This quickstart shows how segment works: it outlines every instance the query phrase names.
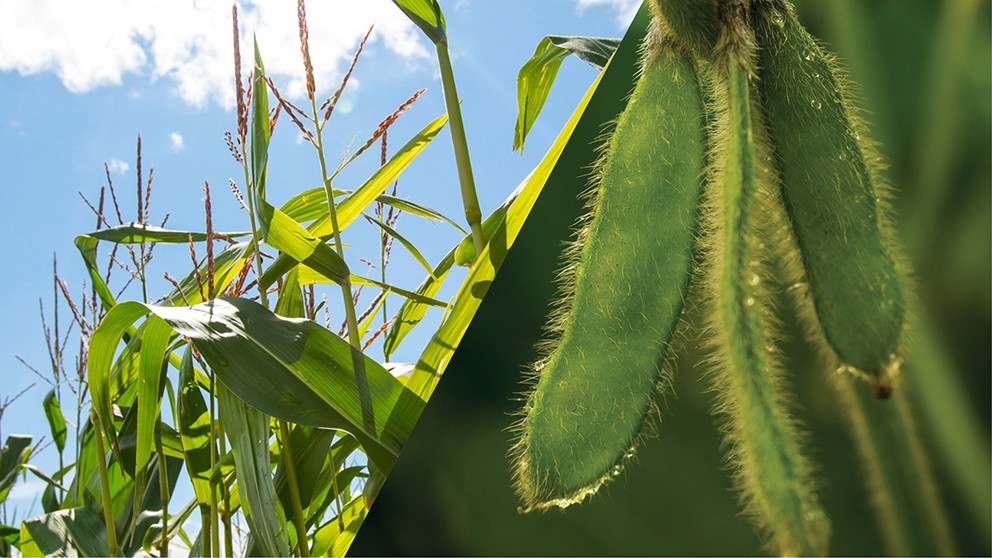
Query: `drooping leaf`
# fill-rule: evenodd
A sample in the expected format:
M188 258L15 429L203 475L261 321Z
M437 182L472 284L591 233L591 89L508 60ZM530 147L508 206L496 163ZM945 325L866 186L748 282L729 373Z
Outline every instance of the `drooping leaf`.
M66 422L61 410L60 404L53 387L46 395L43 401L43 408L48 421L52 438L59 452L64 451L67 432Z
M15 483L22 465L26 463L31 451L32 437L21 435L9 435L0 451L0 502L4 502L11 488Z
M393 0L396 5L403 11L412 22L418 26L433 43L438 43L446 40L446 26L443 14L437 0Z
M444 302L431 298L423 294L412 292L371 278L352 275L350 279L352 285L358 285L371 286L379 288L427 306L443 308L448 305ZM328 283L327 279L322 275L311 270L305 266L301 266L299 273L299 280L301 284Z
M239 489L243 495L241 503L255 543L265 556L289 556L289 549L286 528L286 516L277 496L270 470L268 442L269 434L269 416L246 404L222 384L218 389L219 409L235 459Z
M390 468L422 410L423 401L408 390L372 359L365 357L365 375L356 379L352 366L352 348L344 340L309 320L280 318L259 304L243 299L221 297L192 307L157 307L130 301L119 304L110 311L92 336L89 374L94 405L105 429L111 433L115 455L119 456L107 385L108 371L117 343L129 324L151 312L165 320L177 333L191 338L218 377L243 400L266 413L294 423L349 431L359 439L369 456L385 470Z
M178 413L177 422L183 449L183 457L186 463L186 469L189 476L198 502L202 505L209 505L210 497L209 475L210 471L210 442L211 421L209 413L199 386L196 382L193 374L192 357L192 348L188 347L183 357L179 372L177 409Z
M135 493L142 494L145 488L143 484L145 477L141 473L147 466L151 453L154 433L161 406L161 394L160 381L170 338L173 332L170 326L163 319L151 314L145 323L141 349L141 363L138 381L138 407L136 431L135 470L139 479Z
M70 555L74 552L81 556L91 556L96 557L109 555L106 530L100 517L86 506L69 509L60 510L24 521L21 532L22 545L21 550L25 556L32 556L36 550L39 556Z
M427 271L428 275L436 279L433 274L431 266L413 243L408 240L392 227L372 216L365 216L369 221L379 227L387 234L400 242L411 254L418 263Z
M447 115L442 115L431 122L401 148L361 186L337 204L336 213L339 229L343 231L366 210L413 160L437 135L447 121ZM259 282L264 288L270 286L299 261L288 255L281 254L264 272ZM328 213L324 214L306 228L311 235L326 240L332 235L333 229Z
M313 188L304 191L294 196L283 205L280 209L293 219L302 222L311 221L319 218L328 213L326 193L323 188ZM406 199L386 194L381 194L374 200L406 212L433 221L443 221L450 224L464 234L468 234L459 224L437 211ZM333 189L335 199L344 195L351 195L353 191Z
M646 33L649 20L647 10L642 7L612 59L591 87L542 161L521 186L520 193L507 211L504 222L498 228L469 273L458 294L447 318L435 334L420 358L407 383L408 387L423 398L429 397L477 310L485 293L543 188L561 184L569 184L588 175L588 164L596 158L595 147L603 125L614 120L626 104L626 97L632 88L639 58L639 46Z
M314 536L314 543L311 555L318 556L341 556L345 555L367 514L368 509L362 496L358 495L346 504L340 515L341 521L334 519L326 523L318 529ZM344 529L340 529L343 523Z
M195 242L201 242L207 240L207 234L197 232L171 230L143 223L132 222L92 232L85 236L107 241L124 244L133 244L145 242L170 243L188 243L190 238ZM227 237L237 237L251 235L247 232L219 233Z
M403 339L423 318L430 304L413 298L407 297L396 316L387 333L384 343L384 352L387 357L394 353ZM422 282L415 293L421 297L432 297L437 293L453 264L455 260L455 249L453 249L433 268L433 273Z
M526 137L544 105L562 62L569 54L573 54L598 70L604 68L620 43L620 39L580 37L546 36L539 43L532 57L521 68L518 74L517 83L518 115L515 128L513 148L522 152Z

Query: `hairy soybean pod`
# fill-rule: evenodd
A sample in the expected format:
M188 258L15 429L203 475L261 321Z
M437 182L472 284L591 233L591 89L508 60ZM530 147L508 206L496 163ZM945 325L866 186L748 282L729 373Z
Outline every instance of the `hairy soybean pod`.
M878 176L878 159L846 94L845 83L834 61L797 21L792 6L781 0L755 2L754 29L759 48L760 91L780 178L782 198L799 253L799 264L808 284L808 293L818 322L828 351L836 356L840 364L867 374L882 396L890 374L898 364L901 334L904 328L906 297L899 267L889 238L884 187Z
M600 164L597 184L590 196L589 211L580 228L562 279L563 302L551 319L550 353L534 366L536 381L517 427L519 438L515 450L514 479L526 510L556 505L562 507L580 501L620 471L649 415L658 386L670 378L662 370L679 321L692 270L705 163L705 125L700 86L690 55L656 35L650 37L642 73L626 109L620 116Z
M711 52L715 46L719 37L721 28L718 15L718 0L650 0L651 8L656 17L660 17L667 25L671 32L688 46L701 55L705 55Z
M825 554L831 528L814 492L810 466L802 453L797 428L790 413L774 343L774 323L767 304L770 295L765 287L767 250L762 234L768 213L767 169L758 166L764 149L752 118L748 72L738 59L747 57L746 44L724 61L720 83L713 98L726 101L727 110L717 118L713 158L715 166L708 196L709 280L713 310L710 318L719 364L714 379L714 390L718 395L717 410L728 417L724 429L730 451L729 461L734 470L736 486L741 492L746 512L765 533L769 547L784 556Z

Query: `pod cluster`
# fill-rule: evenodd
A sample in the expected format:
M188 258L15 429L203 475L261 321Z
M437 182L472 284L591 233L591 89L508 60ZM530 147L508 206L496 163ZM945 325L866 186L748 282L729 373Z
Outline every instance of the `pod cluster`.
M533 366L532 385L517 426L513 472L523 511L578 503L623 470L656 412L653 400L671 384L671 367L686 299L699 296L708 313L707 334L716 365L711 378L744 511L761 529L771 550L784 554L825 554L831 528L816 496L811 464L805 457L776 344L776 321L769 284L772 264L783 261L810 338L836 368L867 380L879 398L889 394L898 371L906 312L905 273L894 244L879 159L847 91L846 80L832 58L802 26L786 0L651 0L653 27L644 45L641 73L628 104L605 143L574 243L566 252L560 300L550 320L542 358Z

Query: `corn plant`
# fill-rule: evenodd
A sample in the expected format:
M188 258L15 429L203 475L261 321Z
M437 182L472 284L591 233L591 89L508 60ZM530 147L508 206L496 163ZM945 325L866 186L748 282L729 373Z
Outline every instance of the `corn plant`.
M42 500L45 514L28 519L3 534L23 554L131 555L153 549L164 557L178 538L196 555L342 555L346 551L479 303L480 291L499 265L499 256L487 256L486 240L503 231L517 196L513 196L483 224L475 195L446 42L438 42L449 113L436 118L389 157L386 140L389 128L424 92L420 89L381 122L367 140L332 166L325 142L333 112L359 60L366 34L340 84L327 99L317 99L309 45L305 3L296 3L307 98L302 109L284 96L266 73L261 48L254 44L248 79L243 79L237 7L232 8L237 128L224 137L243 178L229 186L248 217L246 231L215 231L212 208L217 196L204 182L205 231L181 231L150 223L152 172L142 173L140 136L137 149L136 219L124 219L110 173L96 205L85 199L97 219L96 230L75 238L90 280L80 300L56 274L55 332L46 332L54 378L45 409L59 453L60 470L46 479L50 486ZM471 234L434 210L397 195L396 179L440 132L451 117ZM277 123L288 121L314 150L320 187L302 191L277 208L266 195L269 146ZM461 241L435 266L397 228L399 212L453 225ZM342 233L362 218L375 228L379 246L377 277L351 272ZM173 290L155 301L149 297L148 263L159 244L187 250L193 267L178 279L166 273ZM439 330L415 366L399 366L388 359L432 307L446 311ZM388 282L387 265L395 241L423 266L427 276L419 286L403 287ZM338 189L342 171L375 146L380 154L379 168L355 189ZM68 305L80 344L75 370L67 371L65 356L69 332L58 331L58 308ZM453 266L474 264L453 304L433 299ZM76 402L75 448L65 448L67 421L61 412L61 385L69 387ZM329 305L316 286L336 284L343 314L341 332L333 333ZM194 499L179 505L172 501L180 484L192 489ZM381 339L385 362L376 361L365 351ZM386 317L386 299L404 300L394 318ZM444 34L443 17L435 3L436 33ZM199 518L199 532L186 532L190 517ZM140 288L140 296L129 301L121 298Z

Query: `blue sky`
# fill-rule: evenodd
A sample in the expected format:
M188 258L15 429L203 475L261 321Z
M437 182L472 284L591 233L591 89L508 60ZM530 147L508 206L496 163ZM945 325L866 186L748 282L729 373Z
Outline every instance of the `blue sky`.
M52 304L52 257L58 255L60 275L73 293L81 293L85 272L72 238L95 228L95 219L76 191L96 202L108 163L126 223L135 209L135 136L142 135L144 173L155 167L151 222L170 214L168 228L202 231L202 185L206 179L212 186L217 230L247 230L247 217L228 190L228 179L241 177L240 166L229 156L222 132L235 128L229 1L98 0L81 5L53 0L5 0L0 10L0 183L7 210L0 229L6 240L7 285L2 294L3 318L0 327L1 401L37 384L5 411L0 426L4 437L11 433L48 434L40 402L49 388L15 359L15 354L44 372L48 363L37 302L42 297L49 317ZM633 0L442 0L483 214L491 212L534 167L596 74L577 59L566 60L544 113L533 128L523 157L510 151L516 110L515 75L545 34L621 37L637 3ZM420 87L428 91L388 132L392 151L445 109L432 46L387 0L311 0L308 4L311 44L319 96L327 96L337 85L362 33L375 22L376 28L328 130L328 154L333 161L353 141L362 143L380 121ZM243 51L250 52L250 36L256 32L268 71L282 91L299 101L303 91L294 2L274 0L240 1ZM399 194L440 211L459 222L464 221L449 136L446 129L400 178ZM285 117L275 131L270 161L269 198L276 206L298 191L320 185L314 152ZM415 242L433 264L461 237L449 225L425 222L407 214L396 227ZM150 299L167 293L163 270L181 278L189 269L189 254L183 247L160 246L150 266ZM379 254L371 228L357 222L347 236L351 269L360 272L359 255ZM415 288L424 271L396 245L388 276L402 287ZM335 183L339 188L355 188L379 163L373 149ZM394 360L414 360L427 337L412 337ZM53 447L32 460L48 472L57 468ZM38 483L29 478L15 495L26 508ZM450 299L464 274L454 274L437 298ZM68 325L68 309L61 307L61 327ZM332 309L339 299L327 294Z

